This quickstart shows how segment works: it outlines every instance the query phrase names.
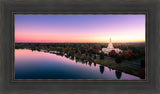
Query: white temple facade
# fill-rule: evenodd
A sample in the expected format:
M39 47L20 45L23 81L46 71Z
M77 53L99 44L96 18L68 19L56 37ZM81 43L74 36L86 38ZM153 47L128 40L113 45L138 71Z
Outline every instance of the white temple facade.
M102 51L99 52L105 52L103 53L107 54L113 50L116 50L114 51L118 54L124 52L122 50L118 48L114 48L112 42L111 43L111 39L110 37L110 41L107 48L102 48Z

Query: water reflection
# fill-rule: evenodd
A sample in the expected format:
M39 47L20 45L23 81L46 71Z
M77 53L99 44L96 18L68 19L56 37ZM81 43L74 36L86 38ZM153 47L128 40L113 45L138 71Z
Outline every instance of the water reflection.
M28 77L36 79L37 78L47 78L47 77L51 79L139 79L139 78L119 71L113 70L110 69L110 68L94 63L94 62L89 62L86 60L81 59L76 57L65 54L65 55L61 53L58 54L52 53L45 51L46 52L38 51L33 51L32 53L33 48L32 50L20 49L22 50L15 50L15 70L16 78L19 79L27 79ZM66 63L61 63L64 62ZM92 64L92 63L93 63L93 67ZM27 68L29 67L30 69Z
M99 69L100 67L100 73L103 74L104 72L104 66L100 66Z
M76 62L79 62L83 64L87 64L88 61L87 61L83 59L77 58L73 56L72 55L70 59L73 60L75 59L73 58L76 58ZM122 75L122 72L121 71L117 71L116 69L115 74L117 79L120 79ZM103 74L105 69L104 66L99 66L99 70L101 74ZM92 64L93 63L96 68L96 63L92 62L89 62L88 65L91 66ZM110 72L111 72L111 68L108 68ZM67 56L68 59L70 56Z
M80 59L76 57L76 62L80 61L78 60Z
M92 64L92 62L87 63L89 64L90 67Z
M93 63L96 68L96 63L92 62L89 62L86 60L78 58L79 57L69 56L68 55L64 57L71 59L69 60L74 60L75 59L77 64L77 62L84 64L88 64L90 67L92 64ZM102 75L104 72L104 68L105 70L104 66L99 66L99 70ZM109 67L109 69L111 73L111 69Z
M122 72L117 70L115 72L117 79L120 79L122 74Z
M69 58L71 56L65 55L66 58Z
M96 66L96 63L94 63L94 66Z
M109 68L110 73L111 72L111 68Z
M74 60L74 56L71 56L71 60Z
M84 59L81 60L82 64L85 64L86 63Z

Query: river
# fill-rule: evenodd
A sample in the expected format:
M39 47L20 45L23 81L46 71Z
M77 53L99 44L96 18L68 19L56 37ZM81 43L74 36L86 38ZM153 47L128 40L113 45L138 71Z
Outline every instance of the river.
M67 57L49 53L40 51L34 51L27 49L15 49L15 79L106 79L110 80L123 79L135 80L140 78L126 73L115 70L113 70L107 67L97 64L90 62L86 62L78 61L74 58L67 58Z

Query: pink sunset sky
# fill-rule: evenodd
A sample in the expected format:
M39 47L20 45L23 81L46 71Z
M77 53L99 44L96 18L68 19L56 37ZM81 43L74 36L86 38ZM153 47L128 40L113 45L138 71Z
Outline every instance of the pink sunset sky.
M61 43L68 42L79 43L83 42L84 43L103 43L108 42L110 37L112 38L112 42L145 42L145 15L143 14L125 15L127 14L121 15L116 15L118 14L111 15L105 14L107 15L37 15L39 14L32 15L28 15L16 14L15 17L15 42L26 42L24 43L30 42L34 42L47 43L45 42Z

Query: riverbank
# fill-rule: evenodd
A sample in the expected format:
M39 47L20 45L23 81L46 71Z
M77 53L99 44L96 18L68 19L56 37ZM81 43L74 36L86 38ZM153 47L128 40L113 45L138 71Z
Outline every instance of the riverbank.
M112 62L107 61L96 59L95 58L94 62L101 65L106 66L112 69L118 70L126 73L134 75L139 77L138 73L139 71L139 70L133 67L128 66L121 64L119 64Z
M139 77L142 79L146 78L145 77L145 69L143 68L144 69L140 68L135 67L137 66L132 66L132 64L129 64L132 62L118 63L114 62L113 60L107 61L107 59L100 59L96 58L98 57L94 58L95 54L93 57L93 55L91 56L89 55L76 53L72 54L58 51L52 51L43 49L40 49L36 51L40 51L54 54L62 56L66 56L67 58L71 57L75 57L75 58L90 62L95 62L93 63L99 64L103 66L105 66L111 69L117 70L123 72Z
M87 60L89 62L93 62L101 65L104 66L108 67L112 69L127 73L141 78L142 78L143 80L145 75L141 75L145 73L141 73L144 72L144 69L140 69L133 66L134 67L128 66L127 65L130 65L125 63L126 65L125 65L121 63L119 63L119 64L114 62L103 60L98 59L94 59L94 58L89 56L85 57L86 56L82 55L81 56L77 54L72 55L75 56L77 58L79 58L83 60ZM128 63L130 63L129 61Z

